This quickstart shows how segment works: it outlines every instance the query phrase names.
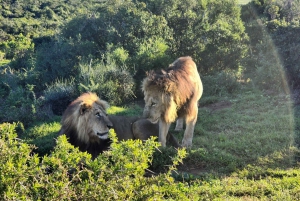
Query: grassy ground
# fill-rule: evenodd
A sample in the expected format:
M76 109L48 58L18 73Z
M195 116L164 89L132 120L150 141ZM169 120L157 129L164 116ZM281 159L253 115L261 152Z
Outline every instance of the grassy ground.
M289 96L282 94L269 94L249 89L244 89L234 95L218 97L209 97L200 102L199 115L194 135L193 147L187 150L188 154L183 163L178 168L179 174L174 175L178 180L197 181L203 188L203 196L208 199L245 200L291 200L300 199L300 186L299 151L297 147L299 143L300 107L293 106ZM53 140L60 127L59 121L60 117L50 122L38 123L34 126L26 130L23 136L28 142L38 145L41 154L49 153ZM168 148L154 156L154 169L158 171L170 162L169 158L175 153L173 148ZM143 108L136 103L123 108L117 107L112 107L107 111L111 114L136 115L141 115ZM184 132L177 133L173 132L174 124L170 131L181 141ZM209 99L215 102L206 101Z
M294 116L289 98L284 95L275 95L271 96L258 92L248 91L246 90L235 96L223 101L223 104L216 103L202 107L199 111L199 119L195 131L194 140L194 144L186 161L187 166L200 171L205 172L227 174L244 168L248 165L252 165L259 166L263 168L289 168L294 166L294 155L297 150L295 147Z

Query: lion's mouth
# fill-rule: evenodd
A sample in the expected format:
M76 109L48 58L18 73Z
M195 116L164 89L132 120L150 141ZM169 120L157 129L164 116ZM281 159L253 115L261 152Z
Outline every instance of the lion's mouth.
M101 133L97 132L97 136L101 139L107 139L108 137L108 132Z

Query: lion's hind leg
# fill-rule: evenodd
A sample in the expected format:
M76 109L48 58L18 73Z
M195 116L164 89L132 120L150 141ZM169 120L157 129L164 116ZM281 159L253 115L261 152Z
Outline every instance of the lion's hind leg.
M184 134L184 136L182 142L182 146L185 147L191 147L192 145L193 136L194 132L195 125L197 121L198 109L196 106L193 113L194 114L190 114L186 116L186 128Z
M185 147L190 147L192 146L192 142L194 130L196 119L196 117L194 121L187 122L186 124L186 128L184 134L184 136L182 142L182 146Z
M176 125L174 130L177 131L182 131L183 129L183 123L184 119L182 118L178 118L176 122Z

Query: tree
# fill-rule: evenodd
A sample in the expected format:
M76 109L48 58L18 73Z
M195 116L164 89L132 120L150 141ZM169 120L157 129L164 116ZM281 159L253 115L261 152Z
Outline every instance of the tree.
M200 71L205 73L228 69L238 69L240 60L243 56L246 50L245 43L247 39L244 26L240 18L240 9L236 1L228 0L223 1L211 0L203 0L199 1L193 0L182 1L176 0L168 1L148 0L144 0L148 7L154 14L164 16L168 22L168 26L173 30L173 37L168 40L168 44L172 52L171 54L176 57L187 55L192 56L199 66Z

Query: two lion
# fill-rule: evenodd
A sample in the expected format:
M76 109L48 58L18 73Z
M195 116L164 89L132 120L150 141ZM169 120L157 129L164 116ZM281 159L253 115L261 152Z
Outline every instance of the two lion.
M203 92L202 83L195 62L189 57L181 57L171 64L167 70L159 73L150 72L144 80L142 86L145 102L144 117L148 119L142 119L135 117L109 116L106 114L106 110L109 106L107 102L99 99L97 95L93 93L85 93L72 102L67 108L63 114L61 122L62 126L59 132L60 135L66 134L70 143L77 147L82 151L87 151L94 158L110 147L109 131L112 127L115 131L119 140L138 139L145 140L152 136L158 136L162 146L165 147L168 140L174 147L180 147L175 138L172 134L167 135L171 123L177 119L176 130L182 129L183 125L183 120L185 120L186 126L182 142L182 146L188 147L192 145L192 141L194 129L197 120L198 110L198 102Z
M197 120L198 110L198 102L201 97L203 92L203 88L199 73L198 73L196 64L194 62L191 57L180 57L172 63L166 71L157 72L151 71L143 81L142 85L142 89L144 93L145 106L144 109L144 117L148 118L153 123L159 122L159 140L162 146L166 146L166 138L171 123L178 119L177 121L176 130L182 129L183 123L183 119L185 120L186 126L182 142L182 146L187 147L191 146L193 137L194 129Z
M109 106L107 102L102 100L94 93L84 93L70 104L65 111L61 120L61 128L58 135L66 134L69 142L76 147L79 147L79 151L86 151L91 154L93 158L97 157L102 152L109 149L111 141L110 141L108 133L111 128L115 130L118 140L122 140L135 139L146 140L150 138L150 136L158 136L158 124L154 124L147 120L136 117L111 116L107 115L106 110ZM170 144L176 147L180 147L174 136L170 134L169 137Z

